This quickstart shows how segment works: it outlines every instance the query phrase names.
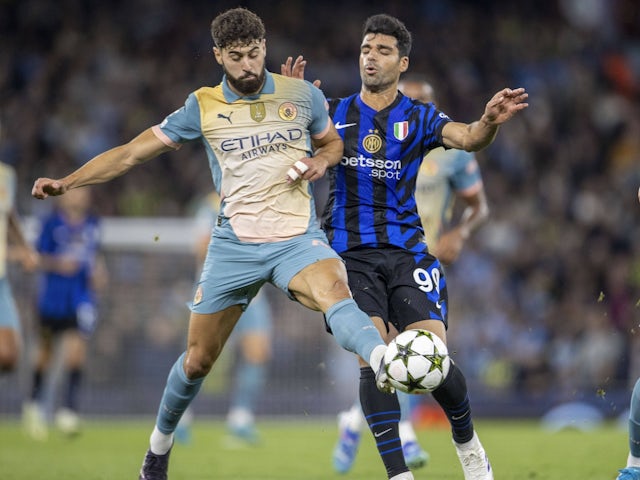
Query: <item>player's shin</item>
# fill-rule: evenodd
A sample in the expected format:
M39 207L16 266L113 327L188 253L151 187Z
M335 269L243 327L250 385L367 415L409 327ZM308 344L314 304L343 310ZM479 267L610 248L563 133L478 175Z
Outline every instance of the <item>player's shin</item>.
M326 320L336 340L342 347L351 352L356 353L362 358L371 363L373 369L377 369L381 359L386 349L386 345L370 318L362 311L357 306L354 300L350 299L345 299L331 306L327 311L325 315ZM372 353L376 350L376 354L372 361ZM379 346L383 348L375 349Z
M373 436L381 458L384 464L389 478L409 470L405 463L399 433L398 425L400 418L400 408L396 394L383 393L377 389L375 375L371 368L365 367L361 369L360 386L360 399L363 412Z
M179 421L182 415L198 392L205 377L192 380L188 379L183 369L184 352L178 359L170 371L157 415L156 426L158 431L165 435L170 435L174 432ZM163 454L167 452L157 451L152 444L152 451L157 454Z
M470 405L466 383L464 376L455 364L452 363L448 375L440 386L432 392L433 397L443 409L448 418L452 428L452 432L454 441L460 444L468 442L473 436L474 431L472 422Z

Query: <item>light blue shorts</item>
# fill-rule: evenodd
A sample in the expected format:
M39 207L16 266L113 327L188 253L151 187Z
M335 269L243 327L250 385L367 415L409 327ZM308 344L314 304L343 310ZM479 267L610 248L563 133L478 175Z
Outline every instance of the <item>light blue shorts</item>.
M333 258L341 260L338 254L330 247L323 231L318 227L312 228L306 233L295 238L281 242L259 243L241 242L235 235L227 219L223 218L220 225L216 226L210 243L200 279L197 285L193 300L189 305L191 311L201 314L214 313L234 305L247 305L265 283L270 283L285 292L291 299L295 299L287 289L292 278L306 267L321 260Z
M11 328L18 331L20 330L20 324L17 310L9 283L7 277L0 278L0 328Z
M265 293L262 291L253 298L250 304L242 314L233 331L233 335L240 336L251 333L257 333L270 336L273 324L270 306Z

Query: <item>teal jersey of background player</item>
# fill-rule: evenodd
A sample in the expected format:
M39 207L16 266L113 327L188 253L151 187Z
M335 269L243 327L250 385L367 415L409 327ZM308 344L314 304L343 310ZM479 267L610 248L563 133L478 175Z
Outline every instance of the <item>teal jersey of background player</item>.
M14 169L10 166L0 161L0 274L0 327L7 327L18 329L19 327L18 315L7 277L7 261L9 217L14 206L16 187L16 175Z
M483 186L483 182L479 166L473 153L455 149L446 149L439 147L431 151L425 156L417 177L415 197L425 234L427 245L435 245L444 225L451 219L455 195L473 195L479 192Z

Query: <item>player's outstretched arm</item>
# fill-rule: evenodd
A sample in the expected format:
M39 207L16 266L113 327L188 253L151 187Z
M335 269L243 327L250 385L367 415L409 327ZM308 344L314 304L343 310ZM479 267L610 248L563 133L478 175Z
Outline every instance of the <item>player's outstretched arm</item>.
M136 165L147 161L172 148L166 145L153 133L152 129L147 129L128 143L116 147L98 155L82 166L67 176L61 179L40 178L36 180L32 189L32 194L35 198L42 199L63 194L70 189L88 185L106 182L123 174Z
M451 122L444 127L442 132L445 145L452 148L463 149L467 151L478 151L489 145L494 139L500 126L520 111L528 107L526 101L528 94L524 88L511 89L505 88L495 94L487 104L483 115L479 120L470 124Z

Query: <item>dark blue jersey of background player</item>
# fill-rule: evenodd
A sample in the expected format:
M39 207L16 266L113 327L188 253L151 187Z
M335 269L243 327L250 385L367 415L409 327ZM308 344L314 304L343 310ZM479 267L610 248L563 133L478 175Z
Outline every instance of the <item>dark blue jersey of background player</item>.
M323 218L323 226L334 249L339 252L358 247L396 246L419 254L427 252L423 231L414 196L416 179L423 157L429 150L442 145L442 127L452 120L430 103L425 104L407 97L399 93L393 103L381 111L376 111L364 103L358 93L343 99L330 99L330 114L338 131L344 142L343 159L330 172L331 189Z
M100 222L96 216L88 214L80 220L71 221L61 210L54 210L43 222L41 231L37 243L37 248L47 264L47 258L55 259L55 268L43 270L39 291L38 308L40 315L53 319L76 318L80 305L94 305L95 299L92 282L93 271L100 246L99 239ZM63 271L60 266L61 261L66 263Z

